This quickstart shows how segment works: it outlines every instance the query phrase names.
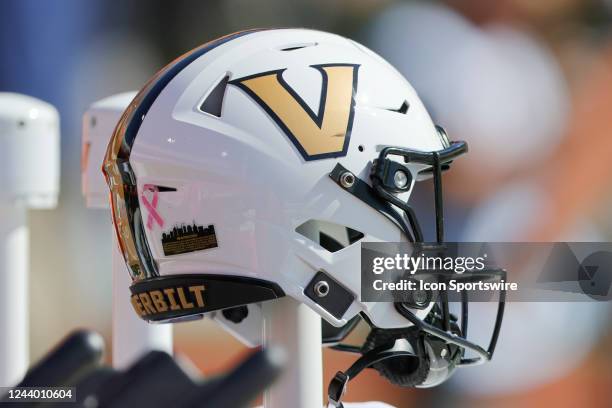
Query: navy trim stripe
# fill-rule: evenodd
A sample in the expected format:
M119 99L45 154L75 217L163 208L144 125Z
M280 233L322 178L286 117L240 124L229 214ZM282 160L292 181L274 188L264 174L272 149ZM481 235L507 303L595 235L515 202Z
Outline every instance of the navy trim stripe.
M128 159L137 134L144 118L159 95L170 81L177 75L187 66L199 57L223 44L240 37L256 32L264 31L269 29L251 29L234 33L211 41L189 52L183 57L166 66L160 72L156 81L150 87L138 106L134 111L125 132L122 147L117 156L128 161Z

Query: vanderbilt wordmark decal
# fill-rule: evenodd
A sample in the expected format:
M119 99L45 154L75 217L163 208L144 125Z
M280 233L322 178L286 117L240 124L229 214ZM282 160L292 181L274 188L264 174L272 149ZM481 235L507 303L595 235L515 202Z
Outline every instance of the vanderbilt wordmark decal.
M322 74L322 87L318 112L316 114L283 78L282 74L286 69L265 72L233 80L228 83L238 86L243 90L261 106L287 135L305 160L313 160L346 155L349 143L354 114L355 96L357 86L359 65L351 64L323 64L310 66Z

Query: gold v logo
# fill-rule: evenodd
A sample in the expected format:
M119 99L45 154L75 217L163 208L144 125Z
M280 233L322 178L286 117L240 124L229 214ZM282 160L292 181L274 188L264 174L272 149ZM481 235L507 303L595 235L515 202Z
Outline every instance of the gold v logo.
M346 64L311 65L322 74L322 86L318 113L315 113L282 77L283 70L265 72L230 81L230 83L240 87L262 107L286 134L299 151L305 160L313 160L346 155L349 143L354 114L354 97L357 86L357 77L359 65Z

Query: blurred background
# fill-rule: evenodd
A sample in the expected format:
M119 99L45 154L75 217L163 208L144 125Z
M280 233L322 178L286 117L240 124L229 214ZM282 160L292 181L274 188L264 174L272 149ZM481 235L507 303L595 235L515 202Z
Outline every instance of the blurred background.
M119 92L139 89L153 73L177 56L222 34L253 27L310 27L338 33L364 43L390 61L410 80L437 122L445 127L452 138L469 141L470 155L456 163L444 182L449 240L489 241L611 241L612 227L612 0L473 0L419 1L364 0L233 0L205 1L1 0L0 5L0 90L28 94L56 105L62 119L62 174L59 207L51 211L31 211L31 359L36 360L71 329L85 326L102 332L110 343L111 255L110 217L107 211L86 209L80 188L81 116L92 102ZM449 383L432 390L410 390L393 387L373 372L362 375L350 386L349 401L380 400L399 406L497 406L609 407L612 399L612 340L610 303L514 303L509 305L495 359L488 367L461 369ZM191 358L206 375L221 372L245 352L243 347L209 320L175 325L175 349ZM353 357L325 351L326 382L337 370L347 368ZM433 224L429 202L417 196L417 212ZM491 315L486 304L472 310L484 319ZM489 325L473 325L477 339Z

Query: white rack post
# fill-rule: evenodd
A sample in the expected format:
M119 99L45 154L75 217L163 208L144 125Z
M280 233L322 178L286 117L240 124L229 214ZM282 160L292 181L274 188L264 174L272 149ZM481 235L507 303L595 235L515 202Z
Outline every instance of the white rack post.
M298 302L288 296L280 299L263 303L263 341L264 347L273 345L284 349L288 357L288 364L281 377L264 395L264 408L310 408L323 406L322 392L323 388L322 369L322 343L321 318L307 306Z
M138 318L131 305L129 288L131 280L117 242L115 232L111 231L113 237L112 262L113 287L112 332L112 363L115 368L126 368L145 352L152 350L160 350L172 354L173 345L172 328L170 324L149 324ZM91 105L83 118L83 149L82 188L88 207L109 209L108 189L101 170L104 155L112 133L121 115L135 96L136 92L127 92L103 99Z
M27 221L27 209L48 209L56 207L59 193L59 114L52 105L28 96L12 93L0 93L0 315L0 386L13 386L23 378L29 366L29 289L29 235Z
M28 364L28 328L29 324L28 303L28 230L26 222L26 211L25 207L3 206L0 209L0 311L0 359L0 386L12 386L18 383L26 372Z

